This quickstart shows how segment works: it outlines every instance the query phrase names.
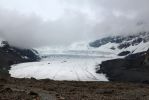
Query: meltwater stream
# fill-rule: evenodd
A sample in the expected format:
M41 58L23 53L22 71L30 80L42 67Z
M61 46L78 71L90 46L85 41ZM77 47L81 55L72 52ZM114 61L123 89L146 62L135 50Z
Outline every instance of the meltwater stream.
M33 77L37 79L44 79L61 80L65 80L84 81L108 81L104 74L98 74L96 73L96 69L97 65L101 63L101 61L108 60L106 59L111 59L111 56L108 56L112 53L101 52L97 51L82 51L78 50L80 51L69 51L57 52L53 53L52 51L44 52L45 53L40 53L42 58L42 60L38 62L24 63L11 66L11 70L9 71L12 77L21 78L29 78Z

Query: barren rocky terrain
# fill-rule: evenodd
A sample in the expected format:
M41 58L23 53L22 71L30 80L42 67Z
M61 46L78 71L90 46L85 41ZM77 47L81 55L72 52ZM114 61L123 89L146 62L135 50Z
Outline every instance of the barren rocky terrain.
M147 84L126 83L112 82L86 82L68 81L55 81L46 79L42 80L30 79L18 79L12 78L2 79L1 77L0 82L0 100L149 100L149 85Z

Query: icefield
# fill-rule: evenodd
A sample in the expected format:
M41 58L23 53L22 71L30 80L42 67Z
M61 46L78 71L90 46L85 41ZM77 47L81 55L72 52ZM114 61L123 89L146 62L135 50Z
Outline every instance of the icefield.
M123 49L121 50L115 49L117 50L111 50L110 47L113 46L117 46L117 44L109 43L100 47L95 49L96 48L89 47L88 43L76 43L66 48L54 48L48 47L40 48L36 49L41 57L42 58L41 61L37 62L24 63L15 65L12 65L10 70L9 73L10 73L12 77L21 78L30 78L32 77L38 79L44 79L61 80L65 80L84 81L108 81L108 78L103 74L97 74L96 71L97 66L99 68L101 67L96 65L99 65L102 61L111 60L109 59L121 58L117 56L117 54L124 50ZM138 52L146 50L146 45L148 45L148 43L141 43L137 46L133 46L126 49L127 50L133 51L134 50Z
M100 60L100 58L92 58L94 57L89 58L85 58L79 57L81 58L73 57L67 57L69 56L62 57L52 56L47 59L39 62L26 63L15 65L13 65L10 71L10 73L12 77L23 78L29 78L33 77L39 79L47 79L60 80L68 80L85 81L108 81L108 79L104 76L106 75L100 74L96 74L95 71L96 73L95 67L96 69L97 64L99 64ZM105 57L104 59L106 59Z
M113 53L109 52L106 52L98 50L89 49L85 48L74 47L70 46L72 47L68 49L62 49L44 48L37 49L42 59L38 62L22 63L23 64L12 65L10 70L9 73L10 73L12 77L21 78L29 78L33 77L37 79L44 79L61 80L65 80L84 81L108 81L108 80L104 74L98 74L96 73L96 69L101 62L102 61L114 58L115 57ZM75 51L74 48L77 48Z

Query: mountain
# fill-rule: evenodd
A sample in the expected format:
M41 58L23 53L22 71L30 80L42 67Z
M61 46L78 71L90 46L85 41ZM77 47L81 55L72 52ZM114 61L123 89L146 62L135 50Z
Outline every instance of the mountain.
M4 41L1 41L0 52L0 77L1 77L5 76L3 77L9 76L8 71L10 69L10 65L15 64L26 62L31 62L36 61L40 59L38 55L37 51L36 51L32 49L22 49L15 47L9 45L8 42Z
M47 78L55 80L65 80L86 81L109 81L107 80L113 81L115 77L115 79L119 80L117 76L119 76L119 72L122 73L126 72L125 73L126 76L127 71L131 70L131 64L129 63L137 62L143 52L147 51L149 46L148 47L149 43L148 37L149 39L149 33L139 33L134 35L124 36L115 36L99 39L95 41L91 42L77 42L68 47L63 48L63 47L52 48L48 47L44 48L40 48L36 49L38 51L41 58L40 62L37 62L25 63L11 66L11 68L9 72L10 73L12 77L22 78L27 77L25 78L29 78L33 77L37 79L43 79ZM133 62L129 61L125 64L125 59L122 63L120 62L116 63L115 61L119 61L117 60L112 61L111 58L112 59L118 59L116 58L126 59L124 58L128 56L132 56L137 59L133 59ZM108 63L108 60L111 60L111 64L102 64L107 61ZM130 67L130 69L126 68L127 70L122 69L126 67L120 67L122 66L126 66ZM138 72L140 76L144 72ZM114 77L113 78L111 74L108 73L111 73L116 76ZM122 75L121 80L122 78L127 79ZM135 78L133 77L129 79L133 80ZM137 67L136 65L135 67L133 63L134 68L138 68ZM121 65L119 64L124 64L124 65L119 66ZM141 57L143 61L144 58ZM115 66L110 66L113 65Z
M147 65L148 67L148 62L147 57L148 53L147 51L149 47L149 33L146 32L142 33L144 32L138 34L123 36L113 36L100 39L97 40L92 42L79 42L75 43L68 47L62 48L49 48L51 47L35 49L39 52L39 55L42 59L38 62L33 62L31 61L36 61L41 58L39 58L37 53L35 50L25 49L19 49L15 47L11 47L7 42L4 42L5 45L2 45L2 50L6 52L6 53L1 53L6 55L7 53L8 51L7 59L11 57L9 57L11 54L14 58L18 57L19 60L6 60L9 65L20 63L22 64L13 65L9 71L12 77L21 78L25 78L23 77L29 78L33 77L39 79L43 79L47 78L55 80L66 80L89 81L128 81L143 82L148 81L149 77L149 71ZM22 62L32 62L30 63L22 63Z
M123 56L122 58L117 57L117 59L113 59L105 61L98 65L96 73L104 73L110 82L111 81L136 82L149 83L149 33L145 32L143 33L139 33L134 35L126 36L121 36L109 37L101 39L95 41L90 43L90 47L91 46L95 48L103 48L105 47L109 49L117 54L117 56Z
M107 37L93 41L94 42L89 43L90 46L94 48L103 49L110 50L108 51L114 52L118 55L120 56L124 56L130 53L135 53L144 51L148 50L149 40L149 32L142 32L140 33L131 35L123 36L120 35L116 36Z

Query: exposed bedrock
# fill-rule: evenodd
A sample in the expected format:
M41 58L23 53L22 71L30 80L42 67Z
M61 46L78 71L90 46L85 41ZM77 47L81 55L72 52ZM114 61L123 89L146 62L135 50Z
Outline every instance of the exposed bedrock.
M5 40L4 42L3 40L2 45L0 48L0 77L7 77L9 76L9 72L8 72L10 68L10 67L12 64L16 64L26 62L30 62L40 60L40 57L39 59L38 55L37 51L36 51L32 49L22 49L10 46Z
M134 82L138 82L149 83L149 52L147 51L145 52L143 52L130 55L127 56L123 59L117 59L105 61L100 64L100 70L97 70L97 73L102 73L106 74L106 75L110 81L117 81Z

